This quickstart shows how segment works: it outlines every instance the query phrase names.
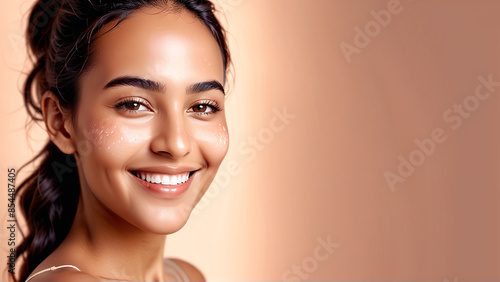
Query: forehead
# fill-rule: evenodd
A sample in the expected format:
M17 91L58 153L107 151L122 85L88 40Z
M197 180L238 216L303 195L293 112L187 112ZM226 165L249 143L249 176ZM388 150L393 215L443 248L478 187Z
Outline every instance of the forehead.
M224 73L221 51L214 37L205 24L192 13L184 9L164 9L153 7L147 7L133 12L127 19L116 25L117 19L102 28L93 46L92 70L97 70L102 78L119 75L130 74L135 74L153 78L163 77L165 79L182 79L192 81L204 78L216 79L222 82Z

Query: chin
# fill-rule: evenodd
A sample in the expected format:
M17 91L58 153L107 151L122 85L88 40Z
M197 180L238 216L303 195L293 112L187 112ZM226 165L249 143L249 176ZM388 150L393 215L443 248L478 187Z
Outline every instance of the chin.
M183 204L178 207L173 207L169 208L159 214L149 216L134 220L136 222L129 222L145 232L160 235L167 235L172 234L180 230L187 222L191 213L192 209L185 209Z

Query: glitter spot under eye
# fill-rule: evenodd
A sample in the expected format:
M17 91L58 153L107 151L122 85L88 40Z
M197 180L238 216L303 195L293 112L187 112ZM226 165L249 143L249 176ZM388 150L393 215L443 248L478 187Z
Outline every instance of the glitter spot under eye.
M92 124L88 130L84 133L90 142L98 149L103 149L109 138L110 138L115 134L117 126L116 122L109 124L107 120L104 120L100 125ZM110 146L107 146L108 151L110 148Z
M228 149L228 135L226 127L220 123L219 122L218 139L218 147L219 147L225 151L229 150Z

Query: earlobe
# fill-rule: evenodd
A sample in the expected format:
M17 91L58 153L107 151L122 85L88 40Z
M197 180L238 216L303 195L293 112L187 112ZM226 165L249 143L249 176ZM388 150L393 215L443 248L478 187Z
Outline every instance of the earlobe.
M57 97L52 91L46 91L42 97L41 106L42 112L49 137L54 144L65 154L71 154L76 151L76 147L73 141L71 128L68 128L71 123L69 114L63 112Z

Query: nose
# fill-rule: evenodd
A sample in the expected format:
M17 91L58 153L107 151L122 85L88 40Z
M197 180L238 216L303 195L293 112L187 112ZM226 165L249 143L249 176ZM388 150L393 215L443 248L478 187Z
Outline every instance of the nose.
M187 125L184 117L181 113L164 116L165 118L157 120L157 128L151 143L151 150L155 153L161 155L166 155L172 158L177 159L187 155L191 150L191 138L187 130Z

